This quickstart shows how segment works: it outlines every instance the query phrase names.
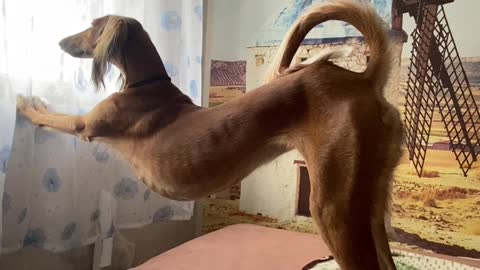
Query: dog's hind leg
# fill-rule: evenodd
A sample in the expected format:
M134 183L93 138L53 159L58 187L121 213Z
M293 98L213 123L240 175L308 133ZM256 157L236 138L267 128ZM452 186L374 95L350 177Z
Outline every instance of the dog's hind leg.
M375 249L375 245L371 233L371 228L368 219L355 211L362 211L360 207L352 210L348 202L336 202L334 198L327 198L330 197L341 196L341 194L333 194L327 195L325 190L318 183L315 179L316 174L312 173L312 182L310 204L310 211L324 239L342 270L361 270L365 269L374 270L380 270Z
M381 176L376 191L377 196L375 201L377 202L374 206L373 215L371 223L372 227L372 234L375 244L380 265L382 270L395 270L396 268L392 256L388 240L387 228L393 230L390 223L387 227L385 221L388 216L388 221L390 221L390 215L387 216L387 211L390 199L390 194L392 187L392 181L393 177L392 173L388 172L385 178Z
M393 260L388 241L383 215L382 215L377 218L372 219L372 233L374 240L380 265L382 270L396 270L396 268Z
M358 176L358 152L355 147L356 143L352 133L342 133L338 136L330 136L328 141L313 138L305 144L302 153L306 160L309 172L311 190L310 199L310 208L311 214L317 225L323 238L342 270L380 270L375 244L372 234L371 219L372 200L373 192L369 186L369 180Z

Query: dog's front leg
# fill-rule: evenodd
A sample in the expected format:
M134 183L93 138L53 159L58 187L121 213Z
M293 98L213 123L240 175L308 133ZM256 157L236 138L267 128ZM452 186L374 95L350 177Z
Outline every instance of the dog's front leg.
M44 128L62 132L77 136L86 141L91 141L92 134L86 134L86 125L82 116L77 116L57 114L49 113L44 104L37 98L31 101L22 96L17 96L17 110L34 124Z

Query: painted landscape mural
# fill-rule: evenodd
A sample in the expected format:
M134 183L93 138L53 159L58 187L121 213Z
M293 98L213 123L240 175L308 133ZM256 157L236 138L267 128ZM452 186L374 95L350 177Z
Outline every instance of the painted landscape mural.
M429 250L444 254L480 258L480 161L474 162L466 177L464 175L455 156L439 111L435 109L425 161L421 178L417 173L409 158L409 153L406 147L400 164L396 171L393 192L392 215L392 224L396 232L391 240L393 246L407 246L411 248ZM317 232L312 220L296 212L300 190L296 184L298 169L296 163L301 157L293 155L271 164L271 179L260 179L256 182L251 181L217 194L205 201L204 233L235 223L254 223L272 227L311 233ZM217 106L239 96L260 85L264 74L285 32L304 8L322 1L292 0L286 2L281 6L272 7L271 13L252 35L252 39L245 45L245 58L234 61L215 59L211 64L210 106ZM337 64L353 71L362 71L368 62L368 49L357 31L349 25L338 22L332 22L316 28L309 34L297 53L296 61L302 61L326 47L354 47L350 56L337 60ZM411 54L403 49L407 41L411 43L410 29L407 33L397 29L392 35L396 65L386 91L388 100L397 106L402 113L405 111L405 100ZM480 103L480 48L477 55L465 57L459 51L463 65L475 102L470 101L468 106L477 108ZM286 214L268 210L275 207L278 202L262 198L258 203L252 202L256 197L251 194L253 190L266 196L270 193L292 194L291 206L293 210ZM392 0L374 0L371 1L388 24L392 27ZM275 173L279 166L283 166L282 173ZM449 16L448 20L458 20L462 18ZM473 121L480 127L480 118ZM248 199L249 207L241 205ZM471 8L478 7L472 0ZM480 146L476 146L476 153L480 152ZM457 1L447 5L457 5ZM457 39L457 44L465 41ZM273 183L268 185L263 182Z
M480 258L480 162L475 162L467 177L464 176L452 151L441 117L437 110L434 114L429 143L422 178L418 177L416 172L408 157L407 149L396 173L393 196L393 226L397 229L399 241L429 249L442 253ZM480 58L462 58L477 106L480 102L480 86L479 82L480 66ZM403 58L402 61L400 89L402 94L398 101L398 109L404 111L405 93L409 62L409 58ZM478 118L476 122L480 125Z
M228 101L245 93L246 87L246 61L226 61L214 60L211 61L209 97L209 107L214 107Z
M209 107L215 107L231 100L245 93L246 89L246 61L230 61L212 60L211 63L210 76L209 101ZM240 198L240 183L226 190L216 194L212 197L222 199L235 200Z

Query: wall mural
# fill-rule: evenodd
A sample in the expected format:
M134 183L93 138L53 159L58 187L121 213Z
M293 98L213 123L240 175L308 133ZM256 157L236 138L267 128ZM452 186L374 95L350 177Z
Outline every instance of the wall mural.
M385 91L387 100L398 106L407 124L407 137L404 156L395 174L392 209L392 223L396 233L391 245L426 249L450 255L480 258L480 162L474 160L480 151L479 133L480 123L478 108L480 101L480 50L477 57L463 57L453 42L459 44L463 40L454 40L456 32L448 28L448 20L462 19L444 14L442 6L424 8L422 12L437 19L432 25L422 23L417 6L394 5L391 0L371 0L377 10L390 27L395 57L395 68ZM217 194L208 199L204 231L209 231L230 224L243 222L305 232L316 232L313 223L303 211L299 211L303 195L301 185L304 168L302 157L296 153L289 153L253 173L241 185ZM211 68L210 106L217 106L261 85L264 74L274 55L276 48L291 24L309 5L324 1L306 0L290 0L280 7L276 6L264 24L259 26L246 47L246 57L237 61L212 60ZM335 21L318 26L309 34L297 53L295 61L300 62L327 47L353 47L353 52L349 56L336 60L336 64L354 71L363 71L368 60L368 49L358 31L348 24ZM392 8L416 18L416 30L412 33L406 33L394 23ZM402 53L407 38L414 45L412 52ZM429 40L424 40L428 31L434 33ZM442 69L435 57L442 60ZM431 48L421 43L433 44ZM265 194L281 194L276 197Z

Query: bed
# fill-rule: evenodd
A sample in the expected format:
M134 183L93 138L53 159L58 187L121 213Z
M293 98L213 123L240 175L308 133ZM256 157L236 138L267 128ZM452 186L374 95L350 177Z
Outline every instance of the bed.
M247 224L238 224L229 226L190 241L151 259L132 270L157 270L161 269L176 270L227 270L231 269L240 270L263 270L267 269L278 270L306 269L306 265L310 264L309 269L338 269L334 260L326 259L323 263L312 262L330 255L330 252L321 238L315 235L282 230ZM427 253L413 253L402 250L395 250L395 263L399 269L463 269L467 270L474 269L480 269L480 261L472 259L451 257Z

